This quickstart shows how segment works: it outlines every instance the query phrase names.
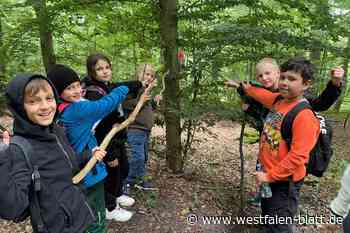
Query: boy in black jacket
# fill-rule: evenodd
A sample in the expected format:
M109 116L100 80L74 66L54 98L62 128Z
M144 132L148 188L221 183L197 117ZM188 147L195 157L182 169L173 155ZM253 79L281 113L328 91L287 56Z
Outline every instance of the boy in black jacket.
M14 220L22 218L24 213L29 209L29 213L34 232L55 233L84 233L86 228L96 219L88 204L81 188L72 184L72 178L78 167L75 155L66 138L63 130L54 123L57 114L57 95L52 85L43 75L18 75L9 84L6 91L7 104L14 117L14 136L20 138L30 145L31 150L24 150L16 144L10 143L7 149L0 154L0 202L0 216L5 219ZM105 151L95 150L94 155L99 161L104 157ZM27 153L30 163L26 161L25 153ZM33 176L36 177L35 182L31 180Z

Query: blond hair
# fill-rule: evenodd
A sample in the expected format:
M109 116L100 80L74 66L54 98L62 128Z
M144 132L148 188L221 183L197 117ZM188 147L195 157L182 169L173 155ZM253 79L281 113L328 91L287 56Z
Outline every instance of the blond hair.
M143 80L145 72L147 69L151 69L155 74L155 70L154 68L151 64L143 63L145 64L140 64L137 69L136 71L135 78L135 79L141 81L145 81Z
M264 58L260 60L259 61L256 65L256 70L258 70L263 66L267 64L271 64L276 70L279 70L279 66L276 60L272 58L267 57L265 58Z

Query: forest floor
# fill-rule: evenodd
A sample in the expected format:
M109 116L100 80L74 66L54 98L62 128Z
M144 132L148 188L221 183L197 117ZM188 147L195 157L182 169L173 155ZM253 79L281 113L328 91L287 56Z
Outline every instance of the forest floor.
M183 174L173 174L167 169L164 154L164 128L154 127L153 133L149 169L149 174L158 191L142 192L134 189L132 193L136 200L136 204L129 209L135 213L132 219L126 223L109 222L109 228L108 233L209 233L244 232L251 233L260 232L259 225L237 223L239 216L252 217L259 217L259 208L250 205L245 202L244 210L240 212L240 169L239 144L240 125L229 121L219 121L214 126L208 127L197 133ZM322 216L323 221L330 221L330 215L327 208L328 204L336 195L339 185L339 180L349 158L350 127L345 130L342 127L342 121L336 121L334 129L334 142L335 156L329 169L324 177L320 179L311 177L307 177L301 191L300 210L300 224L296 224L297 232L314 233L342 232L340 224L320 224L315 221ZM244 148L245 166L245 182L244 197L255 190L255 180L252 174L255 170L257 143L253 144L245 144ZM16 224L5 221L0 221L0 232L23 233L32 231L28 223ZM222 216L208 223L206 216ZM307 217L308 224L302 224Z

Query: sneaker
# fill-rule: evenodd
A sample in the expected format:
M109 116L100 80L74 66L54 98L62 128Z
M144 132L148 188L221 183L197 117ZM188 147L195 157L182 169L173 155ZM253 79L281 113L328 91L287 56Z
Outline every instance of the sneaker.
M117 203L121 205L121 206L128 207L132 206L135 202L136 201L132 198L124 194L116 198Z
M153 190L157 190L158 189L154 187L152 183L145 181L142 182L138 184L135 184L134 187L139 189L140 190L145 190L145 191L149 190L149 191Z
M124 222L128 221L132 217L133 213L117 206L114 210L110 211L109 212L106 208L106 219L109 220L114 220L120 222Z
M330 207L328 207L330 211L330 215L334 218L342 218L343 220L344 217L336 212Z

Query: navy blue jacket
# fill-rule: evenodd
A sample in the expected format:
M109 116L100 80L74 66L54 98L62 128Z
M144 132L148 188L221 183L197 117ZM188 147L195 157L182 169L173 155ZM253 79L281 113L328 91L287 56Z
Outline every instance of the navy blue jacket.
M7 88L6 95L9 108L14 116L14 135L18 135L23 137L31 144L33 153L29 153L32 166L38 166L40 177L41 189L38 194L40 211L46 233L83 233L86 229L95 219L94 215L87 202L81 187L73 184L72 179L74 174L78 169L78 162L75 154L69 144L62 128L55 124L45 127L32 123L27 117L24 110L23 99L24 88L29 81L34 77L39 77L46 80L50 83L45 77L38 75L23 75L18 77L11 81ZM30 197L33 192L30 188L31 182L31 172L27 164L22 150L12 143L6 150L0 153L0 216L5 219L13 220L22 215L32 202ZM36 232L36 227L34 223L38 221L32 213L30 213L34 232Z

